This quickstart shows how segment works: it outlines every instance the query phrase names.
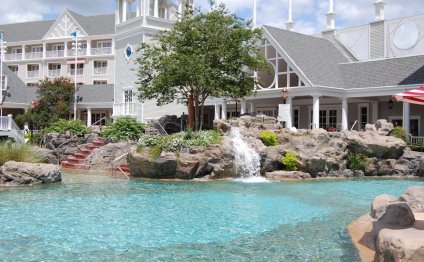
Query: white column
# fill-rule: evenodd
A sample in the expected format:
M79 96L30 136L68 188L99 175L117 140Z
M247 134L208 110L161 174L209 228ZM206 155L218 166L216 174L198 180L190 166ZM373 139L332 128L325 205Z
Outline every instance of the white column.
M215 114L214 119L216 120L220 119L220 109L221 109L219 104L216 102L215 105Z
M403 103L403 127L408 135L409 133L410 135L410 103L404 102Z
M87 127L90 127L92 122L91 112L91 108L87 108Z
M344 97L342 99L342 126L341 128L343 132L343 130L347 130L349 129L348 124L348 98Z
M227 103L228 102L224 101L222 103L222 110L221 119L225 120L227 117Z
M255 114L255 104L252 102L250 102L250 114L253 115Z
M65 58L68 57L68 41L65 41L64 44L64 56Z
M377 101L373 101L372 104L372 116L371 120L374 125L378 119L379 111L379 102Z
M313 96L313 121L312 126L314 129L319 128L319 116L320 100L320 96Z
M288 121L286 123L286 128L290 129L293 128L293 112L292 108L293 98L292 96L288 96L286 102L287 105L289 105L289 111L290 113Z
M12 116L13 118L12 114L7 115L8 119L9 117L8 126L8 130L12 130L12 120L13 122Z
M119 24L121 22L120 18L121 19L120 9L121 7L121 0L116 0L115 7L115 24Z
M128 4L127 0L123 0L122 9L122 22L128 21L127 20L127 14L128 8Z
M246 103L245 101L241 101L240 115L246 114L247 112L246 107Z
M22 45L22 59L25 59L25 52L26 54L25 50L26 46L24 45Z
M89 55L87 56L91 55L91 40L87 40L86 42L87 44L87 48L86 55Z
M46 51L47 53L46 46L47 46L46 43L43 43L43 55L42 56L44 60L46 57Z
M159 15L159 9L158 0L154 0L154 17L158 17Z
M149 13L149 0L142 0L143 2L143 11L142 9L143 15L143 24L144 26L147 22L147 18L146 18Z

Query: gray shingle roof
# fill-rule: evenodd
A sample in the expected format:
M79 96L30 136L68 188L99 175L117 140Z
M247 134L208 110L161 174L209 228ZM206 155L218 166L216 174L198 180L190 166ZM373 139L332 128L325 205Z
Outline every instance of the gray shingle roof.
M4 103L21 103L30 104L32 100L35 100L37 88L27 87L26 85L18 76L7 67L7 65L3 65L3 74L7 76L7 92L2 93Z
M33 40L41 40L55 22L55 20L47 20L45 21L40 21L10 24L0 25L0 30L5 31L5 40L9 42L17 42ZM90 16L84 16L74 12L68 10L69 14L75 18L75 19L85 31L90 35L94 35L115 34L115 14L109 14Z
M325 39L289 31L269 26L263 26L279 44L294 62L303 72L312 83L314 85L337 87L343 86L343 80L338 71L338 64L348 62L347 58L329 41Z
M344 79L344 88L352 89L353 88L370 87L391 86L407 85L420 84L424 84L424 55L418 55L420 56L415 56L395 58L363 62L343 64L339 64L340 72Z
M108 84L104 85L85 85L81 86L78 92L78 94L81 98L80 104L81 103L113 103L114 95L114 85L112 84Z
M17 42L33 40L41 40L49 29L54 24L55 20L49 20L45 21L40 21L20 23L0 25L0 29L5 33L5 40L9 42Z

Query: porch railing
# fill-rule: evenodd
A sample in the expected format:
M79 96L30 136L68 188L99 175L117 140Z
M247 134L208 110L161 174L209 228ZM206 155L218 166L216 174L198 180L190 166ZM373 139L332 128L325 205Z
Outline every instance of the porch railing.
M2 136L6 136L12 138L17 142L22 143L26 142L25 141L23 133L11 117L6 116L2 116L1 118L0 116L0 133Z
M409 135L409 140L411 141L409 141L411 145L416 146L423 148L424 148L424 137L415 136Z
M132 116L136 115L135 104L134 102L130 102L128 103L118 103L114 105L114 113L115 111L117 115L122 116Z

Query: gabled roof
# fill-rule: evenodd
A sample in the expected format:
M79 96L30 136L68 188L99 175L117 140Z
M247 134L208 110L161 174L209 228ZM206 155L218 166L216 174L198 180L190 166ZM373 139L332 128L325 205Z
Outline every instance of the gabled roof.
M414 56L394 58L377 60L362 62L342 64L339 64L340 72L344 80L344 88L350 89L368 87L382 87L424 84L424 55L420 55L418 56Z
M3 92L1 95L3 96L3 101L6 103L20 103L30 105L31 101L35 99L37 89L35 88L27 87L25 83L13 72L9 69L7 65L3 64L3 74L7 76L7 92Z
M349 62L347 58L329 41L326 39L316 37L268 26L263 26L264 30L270 34L270 35L287 54L295 64L310 81L312 85L319 86L323 86L338 87L343 86L343 79L339 73L339 69L338 64Z
M5 40L9 42L20 42L34 40L41 40L47 33L57 22L57 20L48 20L44 21L40 21L19 23L0 25L0 30L5 31ZM115 34L115 14L109 14L90 16L84 16L69 10L64 11L68 12L75 20L88 35L94 35ZM62 17L61 15L58 19Z

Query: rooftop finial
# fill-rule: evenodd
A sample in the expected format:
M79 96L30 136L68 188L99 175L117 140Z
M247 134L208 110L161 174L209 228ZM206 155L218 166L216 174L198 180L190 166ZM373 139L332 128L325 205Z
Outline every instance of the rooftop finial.
M294 28L295 23L293 22L292 15L292 0L288 0L288 21L286 23L286 29L293 32Z
M384 8L385 4L384 0L378 0L374 3L375 9L375 19L376 21L380 21L385 19L385 12Z
M330 0L329 3L329 12L327 14L327 30L334 30L335 28L335 18L336 14L334 12L334 4L333 0Z

